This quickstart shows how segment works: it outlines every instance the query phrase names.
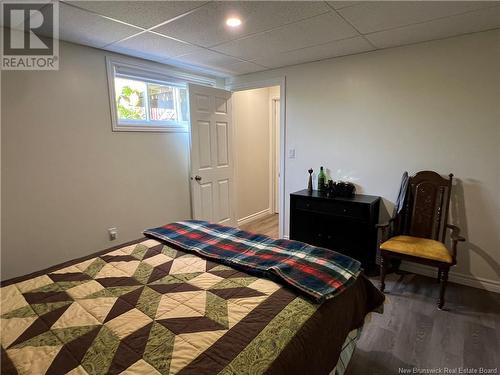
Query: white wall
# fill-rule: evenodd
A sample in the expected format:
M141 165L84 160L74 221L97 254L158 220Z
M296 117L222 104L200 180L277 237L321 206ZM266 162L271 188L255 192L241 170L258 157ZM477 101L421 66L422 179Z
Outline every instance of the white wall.
M270 209L270 188L270 134L269 113L270 105L268 88L235 92L232 97L233 103L233 115L235 131L235 174L238 222L241 223L252 219L257 214Z
M237 83L256 81L286 75L286 148L296 148L296 159L286 159L285 195L306 187L308 168L323 165L330 170L334 178L349 177L358 185L359 192L383 196L389 213L396 198L401 175L405 169L411 172L430 168L444 174L453 172L458 180L454 192L451 222L461 225L468 242L460 246L455 275L469 281L482 280L491 287L500 288L500 30L366 53L238 77L231 81ZM288 234L288 200L286 210L286 234Z
M20 275L91 253L114 245L141 237L143 229L190 217L190 206L188 178L188 133L150 133L112 132L104 51L61 42L60 71L2 71L2 78L2 240L2 279ZM108 240L107 227L118 227L118 239L112 242Z

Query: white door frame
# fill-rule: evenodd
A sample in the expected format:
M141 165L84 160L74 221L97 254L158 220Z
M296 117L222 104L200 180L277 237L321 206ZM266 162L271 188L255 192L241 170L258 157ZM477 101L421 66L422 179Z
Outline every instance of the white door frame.
M276 122L279 113L279 109L277 107L277 103L280 103L280 97L276 96L272 96L269 101L270 109L270 118L269 120L270 128L270 184L269 188L270 194L270 209L272 213L279 213L280 204L279 203L279 178L277 178L279 173L279 162L280 158L279 150L280 138L279 134L280 126Z
M241 83L230 83L226 86L226 90L233 91L241 91L276 86L280 86L280 153L280 169L279 190L280 194L279 203L279 237L282 239L285 231L285 170L286 121L286 76L257 81L253 81ZM234 156L232 160L236 160ZM233 146L233 153L235 149Z

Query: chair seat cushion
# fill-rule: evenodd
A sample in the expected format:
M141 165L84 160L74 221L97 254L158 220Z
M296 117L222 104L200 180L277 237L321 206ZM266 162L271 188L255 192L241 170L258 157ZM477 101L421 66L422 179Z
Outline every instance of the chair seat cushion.
M380 249L387 251L408 255L421 258L425 258L447 263L452 263L452 258L449 251L444 244L438 241L430 239L410 236L400 235L391 238L380 245Z

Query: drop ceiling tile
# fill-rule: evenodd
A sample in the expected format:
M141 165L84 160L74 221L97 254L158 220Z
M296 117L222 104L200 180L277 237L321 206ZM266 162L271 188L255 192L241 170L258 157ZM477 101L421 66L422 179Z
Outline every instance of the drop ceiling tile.
M379 48L384 48L444 38L469 33L492 29L496 28L500 28L500 6L485 9L460 15L399 28L366 35L366 38Z
M316 45L322 44L336 40L344 39L359 35L353 28L334 12L331 12L278 28L273 30L222 44L212 48L218 51L234 56L249 59L255 59L260 57L264 57L277 52L283 52Z
M362 3L362 1L328 1L328 4L335 9L340 9L351 6L356 5L358 5Z
M267 57L255 60L255 63L271 68L275 68L284 66L304 63L353 54L370 51L375 49L362 37L356 37L332 42L321 45L306 48L287 52L274 54Z
M252 62L239 62L234 64L227 66L224 70L232 75L238 75L252 73L260 71L267 70L267 67L262 66Z
M169 60L166 62L176 65L200 67L226 75L236 75L265 70L266 68L257 64L247 61L243 61L206 49L201 49L200 51L182 56L177 57L173 60Z
M135 34L141 31L141 29L126 25L83 11L71 6L59 3L60 21L60 39L67 41L89 46L100 48L108 44Z
M177 60L196 65L217 66L223 64L233 64L238 62L242 60L240 60L208 49L204 49L200 48L198 51L181 56L179 56L175 59Z
M133 54L135 57L138 54L148 59L163 60L177 56L198 51L200 48L186 43L175 40L149 32L145 32L129 39L115 43L105 49L126 54Z
M365 2L360 4L340 9L337 11L360 31L363 34L399 27L463 13L493 6L495 2L489 1L383 1L375 1L371 2Z
M148 28L152 27L201 6L207 2L203 1L89 1L75 1L67 2L82 8L141 27Z
M323 2L313 1L243 1L239 2L231 1L216 1L205 5L195 12L153 30L155 31L202 46L208 47L247 35L271 29L289 23L324 13L331 9ZM236 15L240 17L243 23L240 27L231 29L225 25L225 18Z
M234 76L251 73L267 70L269 68L250 62L239 61L233 64L229 64L215 68L211 68L214 72L220 74L224 76Z

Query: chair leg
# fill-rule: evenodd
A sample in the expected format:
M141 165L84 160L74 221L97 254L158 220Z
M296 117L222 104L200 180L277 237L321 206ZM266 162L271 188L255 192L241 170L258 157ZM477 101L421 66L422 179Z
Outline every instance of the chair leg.
M380 291L384 292L385 286L385 278L387 269L387 259L382 255L380 259L380 264L381 268L380 272L381 272L380 278L381 276L380 283Z
M442 278L442 271L440 267L438 270L437 282L440 283Z
M399 260L393 260L391 263L392 268L396 274L400 274L400 270L401 260L397 259Z
M442 271L442 278L440 290L440 295L439 297L438 308L442 310L445 302L444 298L445 296L446 285L447 287L448 276L449 268L446 268L442 270L440 268L440 271Z

